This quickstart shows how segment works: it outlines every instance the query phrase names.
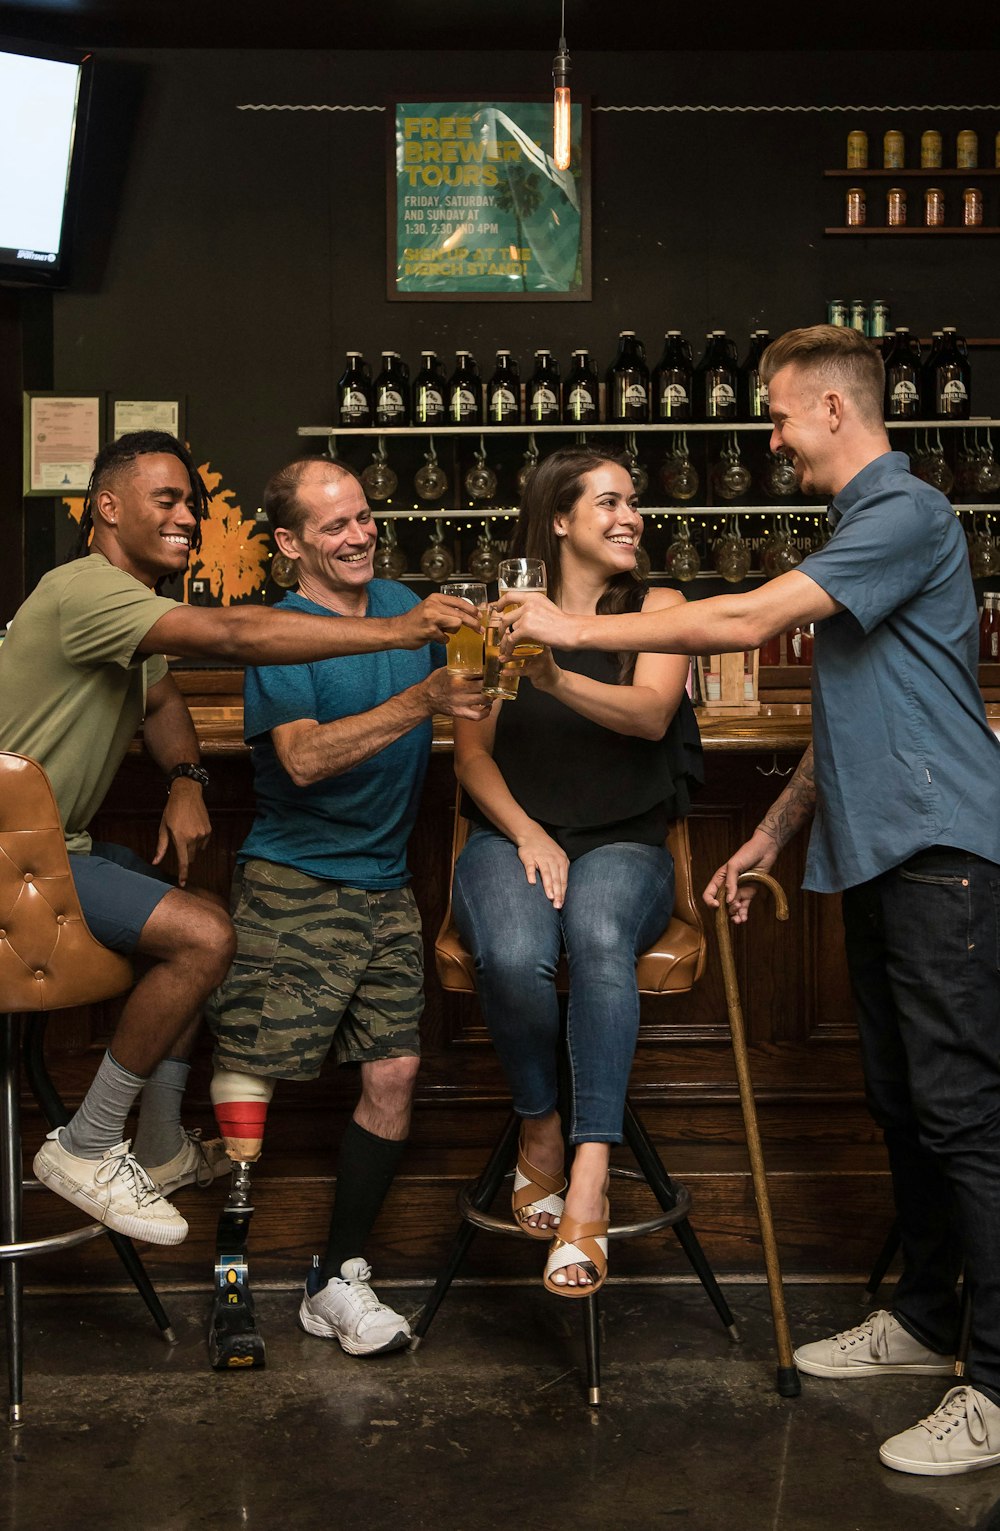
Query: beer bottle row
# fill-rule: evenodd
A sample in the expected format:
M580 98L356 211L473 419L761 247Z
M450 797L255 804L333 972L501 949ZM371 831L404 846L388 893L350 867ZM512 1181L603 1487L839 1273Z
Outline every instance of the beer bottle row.
M885 417L890 420L924 419L963 420L971 417L971 373L965 339L951 326L933 332L930 348L924 357L919 339L903 325L884 335L882 345L886 376L884 409Z
M381 368L374 381L360 351L350 351L336 392L339 425L358 428L525 425L594 425L603 422L624 424L751 421L768 419L767 393L759 374L760 359L770 337L767 330L756 330L741 364L735 342L720 329L707 334L703 357L695 365L691 346L678 329L666 332L663 354L651 372L642 343L633 331L621 331L615 361L607 371L603 391L597 364L587 349L575 350L565 378L550 350L536 350L532 372L522 388L519 365L509 350L497 350L493 372L485 386L471 351L457 350L454 369L448 377L435 351L422 351L420 369L411 381L409 367L397 351L382 351Z

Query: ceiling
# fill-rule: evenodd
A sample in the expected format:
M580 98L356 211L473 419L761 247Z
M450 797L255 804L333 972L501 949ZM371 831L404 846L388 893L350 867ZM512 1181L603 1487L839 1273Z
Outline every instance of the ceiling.
M0 4L0 35L76 47L187 47L509 51L555 51L559 30L560 0L379 0L369 7L352 0L161 0L18 0ZM570 52L649 50L685 51L839 49L854 51L990 48L996 46L997 0L966 0L959 13L935 0L912 0L905 6L842 7L757 5L745 0L715 0L708 6L673 0L640 0L615 8L605 0L565 0L566 30Z

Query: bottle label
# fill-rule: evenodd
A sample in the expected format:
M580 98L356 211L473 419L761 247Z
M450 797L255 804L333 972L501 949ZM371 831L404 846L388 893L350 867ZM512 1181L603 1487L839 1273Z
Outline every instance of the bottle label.
M342 395L341 408L342 419L349 420L354 420L367 417L369 410L368 400L363 392L348 386Z
M689 402L688 394L682 383L672 382L663 387L661 394L661 404L666 408L673 410L686 408Z
M458 420L464 420L473 416L476 408L475 396L469 388L463 386L456 389L452 397L452 414Z
M646 403L646 390L640 383L632 382L627 385L624 391L624 402L627 407L643 408Z
M902 409L917 405L919 396L916 385L908 379L901 379L893 384L891 396L894 407Z
M503 420L512 415L516 414L517 402L512 391L506 387L498 387L493 391L490 402L490 416L495 420Z
M541 386L534 389L531 396L530 410L533 419L539 420L551 417L555 418L558 414L558 401L555 393L548 386Z
M394 388L383 388L379 394L377 409L386 420L401 419L404 413L404 402L402 397Z
M995 660L1000 656L1000 633L994 631L989 634L989 643L990 657Z
M575 417L591 413L595 407L595 402L589 390L581 385L576 385L571 389L568 400L568 406L571 414Z
M735 408L736 398L734 390L730 384L723 382L719 382L712 385L709 396L709 403L712 410L721 413Z
M961 378L951 378L946 381L940 391L940 401L947 406L957 406L964 405L967 399L967 393L964 383Z

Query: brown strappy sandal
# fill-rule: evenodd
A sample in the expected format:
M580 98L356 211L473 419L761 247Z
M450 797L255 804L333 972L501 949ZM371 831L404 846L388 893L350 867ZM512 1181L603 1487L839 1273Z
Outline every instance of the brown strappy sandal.
M564 1177L554 1177L532 1165L525 1157L520 1139L512 1195L512 1211L515 1220L523 1232L531 1238L550 1240L555 1236L554 1226L540 1227L531 1226L526 1220L532 1216L544 1214L561 1219L564 1211L563 1193L569 1184Z
M563 1217L558 1234L554 1240L544 1268L543 1283L548 1291L561 1297L580 1298L591 1296L601 1288L607 1276L607 1264L609 1213L602 1220L582 1223ZM593 1279L586 1285L557 1284L551 1278L559 1271L572 1265L578 1265L586 1268Z

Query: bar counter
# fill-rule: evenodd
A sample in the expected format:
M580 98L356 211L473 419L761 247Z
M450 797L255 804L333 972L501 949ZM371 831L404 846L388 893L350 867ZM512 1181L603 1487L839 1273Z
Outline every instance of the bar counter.
M864 1106L855 1028L843 950L839 898L801 892L806 839L799 837L774 868L789 898L790 920L777 924L769 898L760 895L734 946L781 1253L787 1272L833 1278L866 1275L892 1219L891 1195L883 1147ZM409 857L425 932L427 978L423 1049L410 1148L373 1237L371 1256L376 1276L431 1279L454 1231L456 1190L481 1168L510 1107L506 1088L474 1000L442 993L435 974L432 947L447 902L455 789L449 720L437 719L433 755ZM714 928L709 917L707 973L689 995L646 1000L630 1095L671 1170L692 1191L692 1222L718 1272L763 1275ZM331 1198L335 1148L357 1092L352 1071L329 1068L315 1084L279 1085L270 1111L264 1156L254 1178L253 1260L256 1279L300 1279L313 1250L322 1247ZM700 891L730 851L745 840L779 792L810 738L809 693L786 688L763 694L759 715L702 720L707 777L690 819L695 887ZM199 881L227 895L234 859L253 815L252 785L236 672L181 670L177 675L191 707L212 779L206 795L214 834L199 866ZM128 755L94 826L95 834L150 853L164 798L164 781L138 746ZM47 1049L54 1078L71 1105L79 1101L113 1028L117 1002L53 1016ZM192 1235L175 1250L150 1251L148 1262L160 1281L203 1281L208 1293L221 1188L180 1193ZM688 1275L687 1264L671 1237L626 1240L613 1246L613 1273ZM540 1263L537 1250L526 1241L477 1237L466 1273L530 1277ZM47 1265L47 1279L116 1283L120 1268L102 1239ZM188 1093L187 1123L215 1135L208 1095L210 1044L201 1039ZM26 1205L32 1231L74 1226L74 1213L51 1197L35 1196ZM613 1186L615 1221L648 1215L652 1200L645 1188L626 1179ZM29 1102L25 1103L25 1143L39 1142L45 1127ZM1000 696L991 695L993 729L1000 731Z

